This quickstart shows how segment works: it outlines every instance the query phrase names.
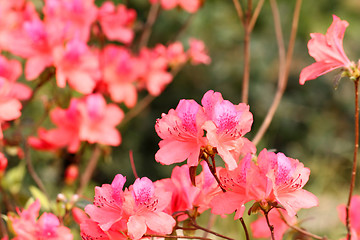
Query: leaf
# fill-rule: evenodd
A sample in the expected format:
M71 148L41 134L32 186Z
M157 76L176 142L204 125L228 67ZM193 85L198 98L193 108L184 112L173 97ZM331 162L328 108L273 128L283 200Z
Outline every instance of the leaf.
M39 200L42 207L45 211L49 211L50 209L50 204L48 198L46 196L41 190L34 186L30 186L29 189L31 193L34 198Z
M19 164L19 165L8 170L6 172L2 180L2 183L1 183L4 189L6 189L10 192L15 195L20 191L24 177L26 172L25 170L26 170L25 164Z

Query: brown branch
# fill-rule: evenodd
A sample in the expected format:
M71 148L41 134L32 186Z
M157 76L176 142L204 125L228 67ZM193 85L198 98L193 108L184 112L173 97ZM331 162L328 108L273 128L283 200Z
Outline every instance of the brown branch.
M322 240L327 240L327 238L326 237L322 237L315 234L309 232L303 229L296 226L290 224L285 218L282 212L278 209L277 209L281 217L281 218L287 226L288 226L292 229L302 234L310 237L315 239Z
M353 162L351 178L350 187L347 205L346 206L346 218L347 240L351 240L351 231L350 210L350 206L354 187L355 187L356 174L357 162L357 157L359 145L359 88L358 90L359 82L359 78L358 78L354 80L355 92L355 124L354 135L355 133L354 147Z
M263 214L264 213L267 224L270 230L271 235L271 239L274 240L275 240L274 231L274 226L270 224L269 218L268 216L269 212L271 209L268 211L263 210Z
M233 0L234 5L239 18L244 26L245 23L244 14L242 8L241 4L240 4L239 0Z
M136 171L136 169L133 156L133 152L131 149L129 152L129 155L131 166L134 176L136 179L139 178L138 175Z
M259 0L259 1L254 11L253 16L252 16L250 21L249 26L250 31L252 31L254 27L261 10L265 0Z
M44 193L48 200L49 200L49 196L43 183L41 179L37 174L33 167L30 155L30 150L27 142L26 141L24 145L24 149L25 157L24 155L25 160L29 173L41 191Z
M97 165L99 158L101 154L101 149L99 145L97 144L96 143L95 148L89 161L86 167L85 171L80 180L79 188L78 189L76 193L80 196L81 196L85 188L90 180Z
M180 238L187 239L198 239L209 240L213 240L209 238L208 238L193 236L179 236L163 235L149 234L145 234L144 237L157 237L166 238L164 239L168 238L172 238L176 239Z
M210 229L214 226L216 219L217 215L210 213L209 219L207 225L208 226L205 228ZM209 232L204 232L203 237L207 237L208 233Z
M248 103L249 86L250 76L250 45L251 29L249 28L250 24L250 21L252 17L252 1L248 0L248 8L246 12L245 21L243 25L244 25L244 30L245 34L244 39L244 64L243 75L242 96L242 102L244 103Z
M152 4L148 14L147 21L145 25L144 29L140 38L139 49L140 49L143 47L147 46L152 30L152 26L153 26L159 13L160 9L160 3L154 3L156 4Z
M195 220L194 219L190 217L191 223L195 228L205 231L209 233L218 237L219 237L230 240L235 240L233 239L223 235L210 230L200 226L196 224Z
M286 57L284 72L283 74L279 73L282 77L282 79L279 79L277 90L275 96L266 116L259 129L253 140L252 140L255 145L257 145L267 130L273 118L276 111L281 100L287 84L293 53L298 25L299 18L302 0L297 0L294 11L291 33L287 52Z
M246 224L245 223L244 219L242 217L239 219L241 223L245 233L246 240L249 240L250 239Z

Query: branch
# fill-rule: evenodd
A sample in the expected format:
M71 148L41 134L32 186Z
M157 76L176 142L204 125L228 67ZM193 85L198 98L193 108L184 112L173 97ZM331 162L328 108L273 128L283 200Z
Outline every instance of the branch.
M160 10L160 3L154 3L156 4L152 4L148 14L147 21L145 25L144 29L140 38L139 49L147 45L152 31L152 27L155 22L157 17Z
M79 187L76 193L77 195L81 196L85 188L90 180L97 165L99 158L101 154L101 149L99 145L97 144L96 143L95 148L89 161L86 168L84 173L81 178L80 181Z
M241 21L244 26L245 24L244 14L242 8L242 7L239 1L240 0L233 0L234 5L239 18Z
M292 58L298 24L301 6L302 0L297 0L294 11L291 33L289 43L288 50L286 56L285 65L283 74L279 73L279 77L277 90L276 94L264 120L253 140L252 140L255 145L257 145L267 130L273 118L276 111L281 100L287 84Z
M358 78L354 80L355 92L355 127L354 132L355 136L354 143L354 147L353 162L351 178L350 187L347 205L346 206L346 219L347 239L351 240L351 232L350 211L350 206L354 187L355 187L356 174L357 162L357 157L359 145L359 88L359 78Z

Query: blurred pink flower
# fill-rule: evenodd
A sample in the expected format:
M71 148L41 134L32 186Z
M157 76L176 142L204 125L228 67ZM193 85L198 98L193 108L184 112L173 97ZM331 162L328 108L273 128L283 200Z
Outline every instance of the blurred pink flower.
M38 200L33 203L26 209L22 211L18 211L19 217L8 215L16 236L13 240L35 240L39 239L60 240L72 240L73 238L70 229L64 226L61 226L59 220L54 214L50 213L43 213L37 220L39 213L40 207L40 203Z
M207 51L205 47L205 45L203 41L192 38L189 41L190 47L187 53L191 61L191 63L195 65L200 64L210 64L211 62L211 58L208 56Z
M201 147L206 145L206 139L202 136L204 135L202 127L205 120L205 114L201 106L193 100L186 100L182 99L179 103L176 109L171 109L167 114L163 114L161 119L157 120L155 127L157 133L162 139L159 144L160 148L155 156L155 160L163 164L169 165L173 163L181 162L188 159L188 166L197 166Z
M8 163L8 161L4 154L0 152L0 178L1 178L5 171L7 167Z
M87 141L90 143L98 143L107 145L116 146L121 143L121 136L115 126L120 123L124 116L122 111L116 104L106 104L105 99L99 94L92 94L80 99L72 99L68 109L55 108L50 114L51 120L58 127L47 131L43 130L39 131L39 141L34 138L29 138L29 143L32 147L44 150L54 150L54 149L67 146L69 152L73 153L78 150L81 141Z
M168 63L167 59L154 50L146 48L142 48L139 55L139 59L142 64L138 66L139 76L139 86L146 88L149 93L154 96L158 96L163 91L167 84L168 84L172 81L173 77L168 71L167 73Z
M66 85L66 80L71 87L79 92L84 94L88 94L92 93L93 89L95 88L96 82L100 77L100 71L99 67L98 56L94 52L90 50L86 43L81 41L77 39L73 39L67 43L65 47L60 46L55 48L53 51L54 61L54 65L56 68L56 78L58 86L64 88Z
M126 106L130 108L135 106L137 99L137 95L136 82L139 77L139 73L138 68L142 66L140 60L132 56L129 50L123 47L112 45L107 45L101 53L101 60L100 60L102 72L102 79L106 89L109 93L112 100L119 103L124 102Z
M159 53L159 54L167 59L168 64L172 67L177 67L182 65L186 62L188 57L187 56L184 51L184 48L181 42L177 41L168 45L168 47L165 46L161 44L159 44L155 47L155 51Z
M285 233L289 228L289 226L284 222L285 221L281 218L284 217L288 223L292 225L296 224L297 221L296 216L291 217L287 214L285 210L281 209L272 209L268 214L270 224L274 226L274 234L275 240L282 240ZM251 223L250 227L254 238L270 238L271 234L268 225L264 216L262 216L255 221Z
M116 8L113 2L107 1L100 7L98 15L99 21L101 25L101 29L109 40L116 40L125 44L130 44L134 37L134 33L132 29L131 29L136 19L136 11L132 9L127 9L125 5L119 4Z
M93 24L97 18L98 10L93 0L46 0L44 5L43 12L45 17L45 21L53 25L55 24L63 26L66 28L66 39L70 39L77 38L85 42L89 41L90 30L91 24Z
M169 10L174 8L177 6L178 6L191 13L194 13L200 8L201 4L201 0L151 0L149 1L153 4L156 3L160 1L162 8L166 9L164 10Z
M311 39L308 43L309 54L314 58L316 62L305 68L301 72L299 81L302 86L307 80L311 80L316 78L333 70L338 68L349 69L352 64L346 55L343 48L343 39L345 30L349 24L347 21L341 19L334 15L333 16L333 21L331 25L328 29L326 35L318 33L311 33Z
M360 239L360 214L359 210L360 206L360 196L358 195L354 195L351 200L350 210L350 222L352 238L350 238L356 240ZM338 214L340 219L343 224L346 224L346 208L345 204L342 204L337 207Z

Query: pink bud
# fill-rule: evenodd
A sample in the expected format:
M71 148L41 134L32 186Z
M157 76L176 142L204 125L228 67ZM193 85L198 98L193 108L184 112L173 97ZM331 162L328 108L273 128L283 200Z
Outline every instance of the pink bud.
M76 164L72 164L68 166L65 171L65 183L69 185L73 184L76 180L78 176L79 173L78 166L74 165Z
M0 153L0 176L2 176L5 171L6 167L7 167L8 161L6 157L5 157L3 153Z

